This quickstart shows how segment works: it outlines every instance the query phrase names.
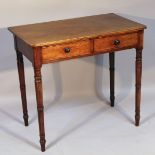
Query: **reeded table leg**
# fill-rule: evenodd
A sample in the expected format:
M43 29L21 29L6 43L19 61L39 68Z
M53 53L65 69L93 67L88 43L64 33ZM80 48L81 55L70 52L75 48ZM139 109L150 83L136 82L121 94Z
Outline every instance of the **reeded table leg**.
M136 66L135 64L136 69L135 67L136 73L136 83L135 87L136 85L135 98L135 125L138 126L139 126L140 118L140 110L141 94L141 84L142 68L142 49L136 49Z
M40 139L41 149L43 153L45 150L45 142L46 144L45 136L44 121L44 112L43 99L42 84L41 72L41 68L34 68L34 73L35 77L34 75L35 81L36 97L37 103L38 117L39 127L40 135Z
M114 85L115 71L115 53L113 52L111 53L109 53L109 65L110 69L109 67L110 73L110 96L111 106L114 107L114 102L115 98L114 93Z
M26 91L25 81L24 66L23 57L22 53L17 50L16 49L17 59L17 63L19 78L20 85L21 97L22 101L23 115L25 126L28 126L28 115L27 106Z

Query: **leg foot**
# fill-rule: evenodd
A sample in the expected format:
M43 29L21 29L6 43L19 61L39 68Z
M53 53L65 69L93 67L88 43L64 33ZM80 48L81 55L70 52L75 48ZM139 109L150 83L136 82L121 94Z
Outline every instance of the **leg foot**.
M135 116L135 126L139 126L140 118L139 116Z
M28 115L24 115L23 118L24 118L24 122L25 126L28 126L29 125L28 120Z
M45 145L46 141L42 139L41 141L40 139L41 151L44 152L45 152Z

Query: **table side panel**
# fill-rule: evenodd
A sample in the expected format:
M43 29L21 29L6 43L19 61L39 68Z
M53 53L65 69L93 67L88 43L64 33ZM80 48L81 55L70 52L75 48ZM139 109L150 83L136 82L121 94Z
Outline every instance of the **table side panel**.
M16 41L17 47L16 46L17 50L18 50L26 57L33 63L34 61L33 52L33 48L27 44L22 40L20 38L16 37Z

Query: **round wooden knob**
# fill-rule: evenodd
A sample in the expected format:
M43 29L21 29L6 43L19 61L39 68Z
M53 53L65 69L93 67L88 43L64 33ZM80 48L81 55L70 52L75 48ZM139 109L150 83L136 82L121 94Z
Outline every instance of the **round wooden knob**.
M118 46L120 44L120 40L116 39L117 40L114 40L113 44L114 42L114 45Z
M65 49L64 47L64 52L67 53L68 53L72 50L70 48L66 47Z

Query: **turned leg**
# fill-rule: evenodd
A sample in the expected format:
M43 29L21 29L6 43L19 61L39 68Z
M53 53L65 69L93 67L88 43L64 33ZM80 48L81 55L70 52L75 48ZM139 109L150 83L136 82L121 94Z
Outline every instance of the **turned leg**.
M44 121L44 112L43 99L42 84L41 72L41 68L34 68L34 73L35 77L34 75L35 81L36 97L37 102L38 118L39 127L40 137L41 150L44 152L45 150L45 142L46 144L45 136Z
M111 106L114 107L114 102L115 98L114 93L114 85L115 71L115 53L113 52L111 53L109 53L109 63L110 77L110 96Z
M20 86L21 97L22 101L23 115L25 126L28 126L28 113L27 106L26 91L25 81L24 66L23 57L22 53L17 50L16 49L17 59L17 63L18 71Z
M136 63L135 67L136 73L136 83L135 87L136 85L135 98L135 125L138 126L139 126L140 118L140 110L141 94L141 84L142 68L142 49L136 49Z

